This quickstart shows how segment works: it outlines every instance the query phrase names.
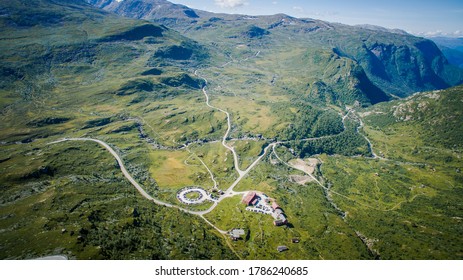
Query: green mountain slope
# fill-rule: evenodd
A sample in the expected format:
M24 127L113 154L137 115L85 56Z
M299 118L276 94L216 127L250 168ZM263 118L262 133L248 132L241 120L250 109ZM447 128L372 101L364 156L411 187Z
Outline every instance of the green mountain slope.
M0 259L19 259L58 254L81 259L463 259L461 236L463 211L461 205L461 87L413 95L408 98L366 106L390 99L390 94L407 95L411 89L447 86L459 79L460 72L454 71L428 41L398 32L346 26L282 15L255 17L210 14L163 1L123 1L131 17L145 17L136 10L148 3L161 5L158 10L144 9L145 14L160 18L157 23L120 17L76 0L14 0L0 3L0 190ZM276 228L273 216L247 211L240 194L251 190L261 191L279 203L290 223ZM222 191L233 190L218 203L206 200L203 204L185 204L179 200L182 191L192 186L203 189L217 199ZM241 227L247 234L234 243L225 231ZM142 196L123 174L121 161L127 172L145 191ZM114 151L114 155L95 142L75 140L82 137L106 142ZM109 0L97 3L114 8L125 6ZM203 195L196 192L184 194L187 199L196 199ZM280 254L276 249L280 245L287 245L289 250Z
M98 7L126 16L151 20L164 24L200 41L220 48L222 52L227 52L238 55L235 48L241 44L247 45L248 48L261 51L260 55L280 62L272 65L274 71L282 67L288 68L283 73L291 71L297 72L304 68L315 69L310 72L301 72L295 78L319 91L324 91L323 95L334 96L342 103L350 103L356 99L364 103L375 103L388 100L386 94L403 97L421 91L446 88L463 82L463 71L449 64L438 48L430 41L404 33L375 28L355 27L309 19L298 19L283 15L253 17L242 15L231 15L215 14L194 10L197 16L192 18L183 12L189 8L162 0L129 0L118 2L114 0L104 1L93 0L89 2ZM350 64L348 73L336 71L337 65L328 60L307 61L303 59L308 50L311 57L316 57L318 52L323 52L328 56L340 58L342 64ZM288 52L294 55L287 65L286 62ZM330 68L331 75L327 76L324 69ZM165 13L166 10L176 11L170 14ZM317 85L323 83L323 90ZM298 89L303 92L304 88Z
M61 253L77 259L223 259L236 258L222 238L201 223L200 218L155 205L140 196L123 176L111 155L95 143L74 143L49 144L54 140L65 137L98 137L116 146L131 173L151 192L156 192L157 184L151 177L146 163L151 161L148 152L155 141L147 138L142 126L148 118L154 126L155 118L169 132L174 124L164 122L166 116L172 123L183 121L188 114L175 116L184 107L199 105L192 111L199 122L207 122L206 132L217 123L209 122L212 114L200 100L203 81L195 77L188 69L207 60L208 53L195 42L164 27L147 22L122 18L94 8L82 1L26 0L0 1L1 16L0 21L0 106L1 110L0 179L1 196L0 201L1 259L21 259ZM195 130L193 125L175 132L186 137ZM165 100L161 103L152 104L156 100Z
M352 215L352 225L375 242L374 249L385 254L393 253L387 258L425 258L430 259L439 258L462 259L459 237L455 234L462 229L461 218L462 210L461 195L463 188L461 171L463 166L462 155L461 131L463 94L462 86L446 90L421 93L416 94L404 100L379 104L360 113L365 122L364 133L372 142L374 151L378 156L375 160L365 161L345 158L329 159L324 174L336 185L335 189L350 197L356 197L366 205L354 207L344 205ZM374 202L378 203L375 210L364 211ZM347 172L351 173L344 178L341 177ZM382 208L378 205L387 205L391 206Z
M348 212L347 220L370 249L373 254L382 259L461 259L461 239L457 232L462 229L461 216L463 212L461 197L463 188L461 171L463 167L461 139L462 106L463 89L461 86L442 91L419 93L404 100L378 104L358 113L366 123L362 130L371 142L376 158L351 158L340 156L322 157L324 163L321 170L324 176L332 185L333 198L338 207Z
M369 110L365 115L365 123L386 133L389 132L395 134L398 130L416 134L420 139L419 143L429 147L458 150L462 148L461 136L463 132L461 125L463 118L462 111L463 89L461 85L447 90L422 93L418 93L406 99L377 105ZM404 150L408 144L413 145L413 143L404 142L403 145ZM412 149L413 153L418 155L419 151ZM383 148L381 151L385 152Z
M10 1L1 8L10 16L2 17L1 47L2 98L0 103L4 111L4 116L7 120L3 125L7 127L14 122L17 127L10 133L2 133L3 141L10 138L16 141L28 141L20 136L24 134L17 125L22 124L33 137L38 137L42 130L47 134L52 133L54 126L42 127L30 125L47 118L58 118L65 119L76 127L83 126L86 118L96 118L85 105L100 106L104 104L119 110L142 103L172 95L180 95L201 88L203 81L194 77L188 69L206 61L208 56L207 51L195 42L163 27L146 22L123 19L95 9L79 1L62 2L50 1L38 1L27 3L25 7L25 1ZM33 14L35 16L23 16L24 11ZM28 116L17 121L19 115ZM54 112L48 109L54 106ZM129 111L137 111L129 107Z

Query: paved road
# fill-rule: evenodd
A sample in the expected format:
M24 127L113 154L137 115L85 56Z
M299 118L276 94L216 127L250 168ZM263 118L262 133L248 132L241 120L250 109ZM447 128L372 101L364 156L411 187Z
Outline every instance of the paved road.
M209 199L207 192L203 189L195 187L192 188L184 189L177 194L177 198L182 202L186 204L201 204L207 200ZM192 193L192 192L201 194L200 195L200 198L193 200L191 200L186 197L188 195L186 194Z
M357 133L358 133L363 136L366 141L368 142L370 151L374 159L382 159L384 160L385 158L379 156L375 153L373 149L373 145L369 138L361 133L360 134L360 130L363 126L364 128L364 124L361 118L356 115L354 110L350 110L349 113L352 112L357 118L360 124L357 128Z
M277 142L269 144L264 150L262 154L244 171L239 168L239 159L237 154L233 147L228 146L226 142L231 130L231 118L229 112L217 107L211 105L210 102L209 96L206 89L208 80L198 75L197 70L196 69L195 75L201 78L205 81L205 85L202 90L203 93L206 99L206 105L211 108L217 110L226 114L228 127L226 132L223 137L222 144L224 147L232 152L234 159L234 166L239 175L239 176L230 186L225 192L225 194L219 198L219 200L214 202L212 206L208 209L203 211L193 211L168 203L159 200L154 198L145 191L135 180L126 169L122 159L120 157L108 144L101 140L90 138L65 138L48 144L54 144L69 141L90 141L98 143L111 153L114 158L116 159L123 174L142 196L156 204L162 206L178 209L186 213L200 216L203 219L210 225L222 234L228 233L218 228L204 217L204 215L209 213L215 209L222 200L228 197L245 194L247 192L234 192L233 190L239 183L262 159L267 153L270 148L275 152L275 147L283 142ZM217 184L212 172L200 158L201 163L205 166L210 174L216 188ZM316 181L321 185L315 177L311 176ZM305 140L313 140L312 139L302 139ZM255 55L258 56L259 52Z
M239 174L239 176L231 186L226 190L224 195L220 197L218 201L215 201L209 209L202 211L193 211L168 203L159 200L154 198L146 192L130 174L125 167L123 161L117 153L105 142L101 140L90 138L65 138L51 143L49 144L54 144L69 141L90 141L98 143L111 153L114 158L116 159L123 174L142 196L156 204L167 207L175 208L187 213L200 216L202 218L219 232L224 234L227 232L218 228L205 218L203 215L207 214L214 210L218 205L219 202L228 197L245 194L243 193L238 193L233 191L234 187L256 166L267 153L270 148L274 148L279 142L270 144L265 148L263 153L244 171L239 168L239 159L237 154L233 147L228 146L226 142L231 129L231 121L230 114L226 111L220 108L211 105L206 88L208 80L199 76L195 70L195 75L203 79L206 84L202 90L206 99L206 105L211 108L223 112L227 117L228 128L222 139L222 145L233 153L235 168ZM212 172L200 158L201 163L207 168L216 187L218 186Z
M220 108L211 105L209 96L206 89L208 80L203 77L199 76L196 69L195 74L196 76L203 79L205 82L206 86L204 86L202 90L204 95L206 99L206 103L208 107L218 110L226 114L227 118L228 128L224 136L222 141L222 145L233 153L234 159L234 164L239 176L225 192L225 194L219 198L219 202L228 197L238 194L232 190L236 187L243 178L256 166L267 153L270 148L274 147L281 143L279 142L273 143L266 147L261 155L244 171L239 168L239 161L238 156L235 150L231 147L226 144L226 140L228 136L231 129L231 123L230 114L226 111ZM257 56L260 52L255 55Z
M264 149L264 151L261 156L258 157L246 170L241 173L240 174L240 175L230 187L225 191L225 195L229 195L234 193L233 190L236 186L261 160L267 153L267 152L271 147L275 147L275 146L280 143L272 143ZM218 200L220 201L225 197L222 197Z
M231 122L229 113L222 109L210 105L208 96L205 85L203 92L206 98L206 103L210 108L218 110L226 114L227 116L228 128L222 140L222 145L231 151L234 155L235 169L239 172L239 177L236 179L219 199L218 201L214 201L213 205L209 209L202 211L192 211L154 198L146 192L143 188L130 174L125 167L123 161L120 157L108 144L101 140L90 138L65 138L51 143L49 144L54 144L69 141L90 141L98 143L111 153L114 158L116 159L123 174L142 196L156 204L162 206L178 209L186 213L197 215L204 219L209 224L221 233L225 233L227 232L218 228L205 218L203 215L207 214L213 211L223 199L244 194L243 192L234 192L233 190L240 182L262 159L267 153L270 148L277 158L289 166L288 164L280 159L276 153L275 147L284 142L277 142L269 144L264 150L262 154L244 171L239 169L239 162L237 154L234 149L226 144L226 140L231 129ZM215 180L212 172L200 158L201 163L206 167L214 182L215 186L217 186L217 182ZM307 174L311 177L321 186L325 188L312 174ZM303 139L302 141L314 140L324 138L323 136L318 138ZM347 114L343 117L343 122L347 116ZM207 80L203 78L206 83L207 86ZM195 74L199 77L196 71Z

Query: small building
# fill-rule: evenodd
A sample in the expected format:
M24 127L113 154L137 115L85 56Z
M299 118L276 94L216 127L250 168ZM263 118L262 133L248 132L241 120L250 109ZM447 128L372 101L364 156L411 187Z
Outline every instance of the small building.
M229 233L230 235L232 240L235 241L239 240L243 234L244 235L245 235L245 231L242 229L234 229Z
M288 222L288 221L284 216L280 216L282 217L279 217L279 219L275 220L274 223L275 226L282 226L287 224Z
M280 209L275 209L277 210L273 211L272 215L274 219L279 219L280 216L284 214L282 210Z
M282 208L274 201L272 203L272 208L273 210L280 209Z
M257 196L256 192L248 192L244 197L242 201L245 204L249 206L249 205L253 205L251 204L256 198L257 200Z
M281 252L279 253L289 250L287 246L278 246L277 248L278 252Z

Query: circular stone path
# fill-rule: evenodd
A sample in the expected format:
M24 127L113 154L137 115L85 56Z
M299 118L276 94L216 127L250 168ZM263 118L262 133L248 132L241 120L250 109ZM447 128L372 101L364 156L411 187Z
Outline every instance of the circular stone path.
M197 187L189 187L179 191L177 194L177 199L181 202L185 204L191 205L194 204L200 204L204 202L204 201L208 199L208 195L206 191L204 189ZM198 198L194 199L190 199L186 196L191 193L196 193L199 195Z

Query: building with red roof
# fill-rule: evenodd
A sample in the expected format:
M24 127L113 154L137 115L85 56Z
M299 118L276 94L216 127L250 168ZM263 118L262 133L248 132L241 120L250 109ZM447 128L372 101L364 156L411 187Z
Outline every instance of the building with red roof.
M242 201L244 204L249 205L253 205L252 202L257 199L257 195L256 192L248 192L244 197Z
M282 208L274 201L273 200L272 205L273 210L280 209Z

